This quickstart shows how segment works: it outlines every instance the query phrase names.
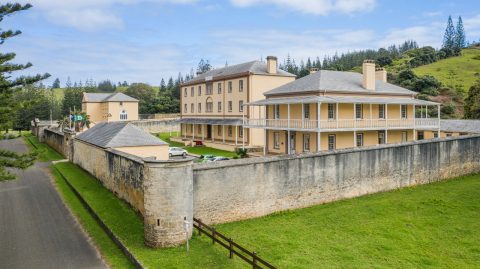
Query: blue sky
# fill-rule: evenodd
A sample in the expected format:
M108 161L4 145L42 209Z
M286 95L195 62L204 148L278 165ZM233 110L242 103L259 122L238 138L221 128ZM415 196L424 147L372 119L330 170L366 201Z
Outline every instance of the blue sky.
M405 1L361 0L229 0L221 1L193 0L32 0L33 8L20 14L6 18L0 25L2 29L21 29L23 34L7 41L2 47L2 52L13 51L17 53L16 63L32 62L34 66L26 74L49 72L53 77L45 82L48 86L56 76L64 83L69 75L72 81L91 79L98 81L109 79L113 81L143 82L158 85L162 77L177 76L178 72L187 73L202 58L208 59L214 67L223 67L226 61L231 64L264 58L268 55L274 55L283 60L288 54L298 60L313 56L321 56L367 48L377 48L411 39L415 40L421 45L440 46L448 14L456 19L461 14L465 25L467 40L480 40L480 0L449 1L439 0Z

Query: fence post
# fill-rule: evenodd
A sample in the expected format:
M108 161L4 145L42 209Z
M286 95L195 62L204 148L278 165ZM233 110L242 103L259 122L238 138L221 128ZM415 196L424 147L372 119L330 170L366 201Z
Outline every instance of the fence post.
M229 238L229 258L232 259L233 257L233 249L232 245L233 239L231 238Z
M216 229L213 227L212 228L212 236L213 244L215 244Z
M257 267L257 256L255 251L254 250L252 254L253 260L253 269L256 269Z

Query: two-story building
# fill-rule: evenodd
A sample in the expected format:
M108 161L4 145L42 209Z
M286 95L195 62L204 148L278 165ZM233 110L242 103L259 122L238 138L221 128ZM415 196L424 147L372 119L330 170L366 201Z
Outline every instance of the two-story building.
M260 61L253 61L212 70L201 74L181 85L181 135L180 139L186 143L198 140L212 147L232 150L239 145L263 147L263 129L252 129L244 130L242 126L242 118L258 117L261 115L253 115L253 109L244 110L244 104L264 99L263 93L267 91L295 80L295 75L286 72L277 68L277 58L269 55L266 62Z
M261 128L265 130L264 142L265 146L264 153L279 154L290 154L392 143L421 139L425 138L425 131L437 136L440 131L440 107L438 103L416 99L417 93L401 87L388 83L386 70L376 69L374 61L366 60L363 65L363 74L358 73L323 70L313 70L310 75L265 92L265 99L246 103L247 108L255 108L254 115L262 115L258 117L244 118L244 128Z
M92 125L102 122L125 121L138 120L138 100L122 93L90 93L84 92L82 102L82 111L89 115Z

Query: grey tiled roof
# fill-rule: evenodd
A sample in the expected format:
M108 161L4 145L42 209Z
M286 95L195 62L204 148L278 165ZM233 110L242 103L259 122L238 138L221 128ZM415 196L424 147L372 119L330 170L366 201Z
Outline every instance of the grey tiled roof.
M407 89L388 83L382 81L376 80L376 87L374 91L363 88L363 75L355 72L348 72L324 70L321 70L317 72L281 86L265 92L265 96L280 94L298 93L315 91L322 92L346 92L368 94L374 93L381 94L396 94L415 95L416 93Z
M102 123L99 123L76 137L76 139L104 148L130 147L135 146L146 146L165 145L166 143L158 138L140 129L140 128L129 122L106 122Z
M196 82L200 82L204 81L208 77L212 77L212 79L221 76L226 76L249 72L253 74L267 75L274 75L276 74L271 74L267 73L267 66L266 62L258 61L252 61L248 62L239 64L225 67L211 70L199 75L188 81L186 83ZM295 75L287 72L283 70L277 68L277 72L276 75L285 76L295 77Z
M428 105L438 105L438 103L418 99L410 98L402 98L380 97L351 96L315 96L311 95L309 96L287 97L274 97L266 99L256 101L246 104L249 105L254 105L258 106L276 104L295 104L318 103L346 103L369 104L395 104Z
M441 120L440 123L440 128L442 131L451 132L460 132L471 133L480 134L480 120Z
M85 101L90 102L105 102L109 101L114 102L138 102L138 100L125 94L117 92L118 93L90 93L84 92Z

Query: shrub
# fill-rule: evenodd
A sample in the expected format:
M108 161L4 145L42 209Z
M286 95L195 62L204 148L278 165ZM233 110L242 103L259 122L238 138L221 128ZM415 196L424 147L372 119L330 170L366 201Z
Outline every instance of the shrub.
M241 148L237 148L235 151L237 155L241 158L246 158L248 156L247 151L247 149Z

